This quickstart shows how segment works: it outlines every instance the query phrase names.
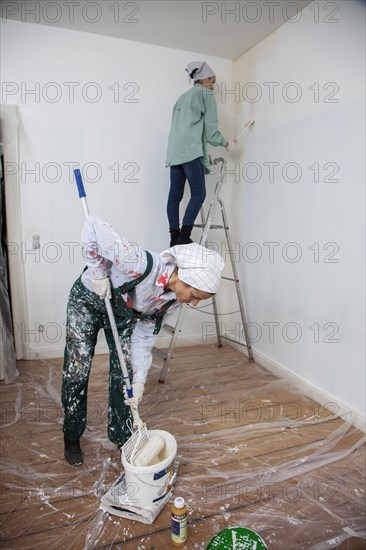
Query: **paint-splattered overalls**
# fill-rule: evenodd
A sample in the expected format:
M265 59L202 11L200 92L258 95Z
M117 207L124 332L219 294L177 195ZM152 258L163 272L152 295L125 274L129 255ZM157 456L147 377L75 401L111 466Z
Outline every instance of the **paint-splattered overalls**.
M91 365L99 330L103 328L110 353L108 422L108 438L120 447L130 437L130 431L127 425L127 420L130 416L130 407L124 404L122 373L104 301L95 293L88 290L84 285L79 277L71 289L67 307L67 322L62 391L62 402L64 413L64 424L63 429L66 437L71 440L76 440L80 438L86 427L87 408L87 388ZM146 250L147 258L147 268L142 275L118 288L111 288L112 296L111 303L129 375L132 381L132 374L130 352L130 342L134 326L139 319L143 321L155 321L155 335L159 332L164 314L168 308L175 300L169 301L159 310L152 315L144 315L132 309L134 291L137 284L141 282L150 273L153 262L151 255ZM122 295L128 293L127 304Z

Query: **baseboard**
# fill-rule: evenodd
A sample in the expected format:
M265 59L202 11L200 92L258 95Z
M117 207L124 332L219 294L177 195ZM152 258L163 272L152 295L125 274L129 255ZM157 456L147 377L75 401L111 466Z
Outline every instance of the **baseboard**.
M27 347L25 359L28 360L42 360L62 358L64 354L64 346L51 346L47 347L39 347L35 348ZM202 335L195 336L180 336L177 343L176 347L182 347L196 345L211 344L215 344L217 341L215 336L209 336L203 344L202 339ZM172 338L168 336L156 338L155 345L158 348L167 348ZM109 352L108 347L105 341L99 341L95 350L95 355L108 354Z
M56 346L40 347L34 348L28 347L25 358L27 360L39 360L56 359L63 358L64 354L64 345L60 346ZM106 342L99 342L96 347L95 351L95 355L105 354L108 353L108 348Z
M217 344L217 340L216 336L209 336L205 337L205 342L202 341L202 334L195 336L186 336L180 335L177 341L176 347L181 347L202 345L213 344ZM156 339L155 344L156 348L168 348L171 341L171 337L162 337Z
M341 400L335 396L321 389L299 375L295 373L280 363L274 360L258 350L252 347L254 360L257 364L267 369L281 378L287 380L297 387L301 387L301 391L307 396L319 403L323 407L327 408L327 404L336 404L338 408L338 413L340 417L347 416L348 421L362 432L366 432L366 417L362 412L354 408L347 403ZM247 347L230 340L230 344L248 357Z

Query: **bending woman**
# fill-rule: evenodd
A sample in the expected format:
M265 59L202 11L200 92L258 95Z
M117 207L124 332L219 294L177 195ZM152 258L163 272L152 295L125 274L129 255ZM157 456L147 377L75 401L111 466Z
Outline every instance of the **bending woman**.
M120 448L130 436L127 419L131 418L130 408L124 399L122 374L104 299L107 295L110 299L119 335L133 387L133 400L140 401L143 395L145 382L152 360L152 350L155 335L159 332L164 315L174 311L182 303L188 303L193 306L215 294L218 288L224 263L220 255L194 243L185 246L173 247L159 254L147 251L119 236L115 229L101 218L90 216L86 220L82 233L83 254L87 267L72 287L67 306L67 322L62 391L62 402L64 413L64 458L71 464L81 464L83 460L80 439L86 427L87 411L87 392L90 370L99 331L104 329L110 355L108 423L108 437Z

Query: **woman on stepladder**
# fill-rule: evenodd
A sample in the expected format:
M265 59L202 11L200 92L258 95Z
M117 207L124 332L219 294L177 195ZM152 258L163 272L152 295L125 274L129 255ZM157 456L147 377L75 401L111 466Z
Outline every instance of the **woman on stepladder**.
M186 70L194 83L193 87L179 97L173 109L172 122L168 142L166 166L170 166L170 188L167 205L167 211L170 235L170 247L179 244L187 244L192 242L190 238L193 225L206 196L205 181L205 173L209 172L210 159L207 150L207 144L226 147L227 151L232 151L235 146L235 140L229 141L222 135L218 128L218 120L216 102L212 91L216 80L215 74L206 62L196 61L188 64ZM191 196L184 215L181 229L180 227L179 208L184 192L185 180L189 182Z

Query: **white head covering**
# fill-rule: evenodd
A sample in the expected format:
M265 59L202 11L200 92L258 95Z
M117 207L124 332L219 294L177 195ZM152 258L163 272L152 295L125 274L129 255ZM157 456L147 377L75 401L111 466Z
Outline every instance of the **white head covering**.
M196 82L197 80L201 80L215 76L214 72L212 70L209 65L205 62L199 61L195 61L188 64L186 70L191 78Z
M182 281L196 289L214 294L217 292L220 282L221 274L225 264L220 254L195 243L184 245L176 245L161 253L160 255L164 263L172 262L176 264L178 268L178 278Z

